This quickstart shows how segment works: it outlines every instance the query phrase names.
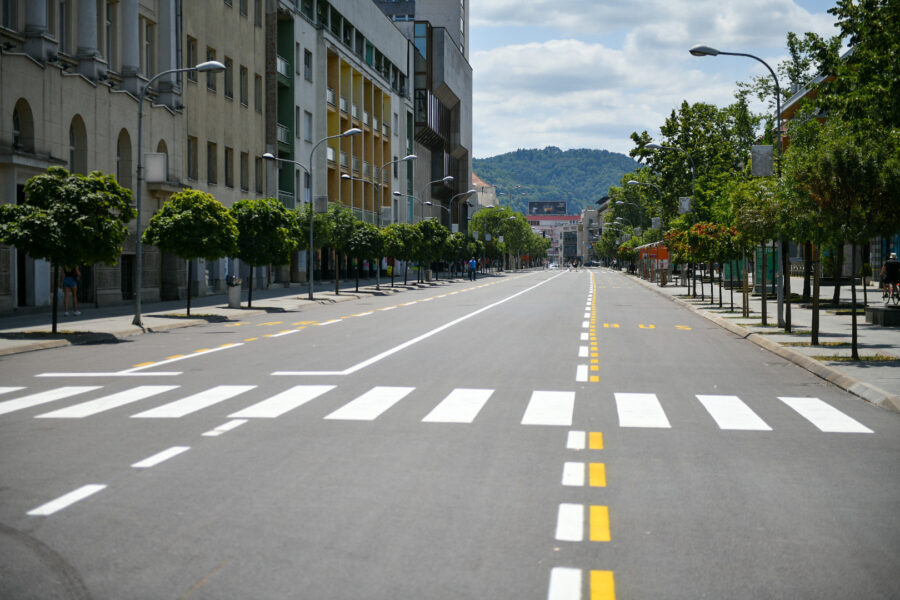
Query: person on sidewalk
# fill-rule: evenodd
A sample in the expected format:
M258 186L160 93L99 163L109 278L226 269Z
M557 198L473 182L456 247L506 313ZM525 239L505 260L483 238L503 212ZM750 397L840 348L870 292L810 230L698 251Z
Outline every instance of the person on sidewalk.
M891 287L900 284L900 263L897 259L897 255L895 252L891 252L887 261L883 264L882 269L881 277L883 288L883 297L888 297L890 293Z
M77 316L81 314L78 308L77 293L78 279L80 276L80 269L77 266L73 267L63 267L63 279L62 283L63 291L63 300L64 316L69 316L68 303L69 297L71 296L73 307L73 315Z
M469 269L469 279L474 282L476 279L477 261L473 256L468 263Z

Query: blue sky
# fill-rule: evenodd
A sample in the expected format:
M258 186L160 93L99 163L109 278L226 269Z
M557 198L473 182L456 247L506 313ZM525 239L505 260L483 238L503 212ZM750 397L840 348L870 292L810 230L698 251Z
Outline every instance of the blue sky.
M775 68L786 56L786 33L813 31L826 36L835 34L834 19L827 11L835 1L809 0L531 0L472 0L470 7L470 61L473 68L474 156L481 158L528 147L595 148L625 153L631 148L630 132L646 130L655 138L666 116L683 100L709 102L723 106L732 102L736 81L767 73L764 67L751 59L727 56L696 58L687 52L694 44L706 44L722 50L755 54ZM753 108L761 112L767 108L761 103Z

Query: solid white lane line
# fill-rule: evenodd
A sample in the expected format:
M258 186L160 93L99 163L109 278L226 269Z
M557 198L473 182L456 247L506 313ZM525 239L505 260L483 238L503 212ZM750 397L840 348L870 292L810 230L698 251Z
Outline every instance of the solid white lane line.
M345 405L326 416L325 419L338 420L362 420L371 421L375 419L415 389L411 387L395 387L379 386L372 389Z
M547 600L580 600L582 597L582 569L559 567L554 567L551 571Z
M0 415L10 413L15 411L40 405L98 389L103 386L67 386L33 394L10 400L0 402Z
M131 418L179 418L226 400L257 387L253 385L221 385L193 395L131 416Z
M583 450L586 446L586 431L569 431L567 438L567 448L573 450Z
M333 385L299 385L291 388L274 396L229 415L229 418L275 418L308 402L337 387Z
M670 428L671 426L655 394L625 393L615 393L618 414L621 427L654 428Z
M81 487L58 498L34 509L26 513L31 516L47 516L59 511L108 487L103 484L90 484Z
M232 430L248 422L246 419L240 419L229 421L213 429L202 434L204 436L211 437L215 437Z
M36 377L47 378L68 377L66 378L87 377L95 378L100 377L156 377L177 376L182 374L182 372L96 372L80 373L58 372L52 372L37 374Z
M319 326L324 326L340 322L342 320L340 319L333 319L331 320L320 323L319 322Z
M300 329L291 329L293 330L288 330L273 334L270 335L267 337L274 338L280 337L292 334L301 331Z
M490 389L467 389L459 388L454 390L435 407L422 421L427 422L454 423L472 423L494 391Z
M697 395L697 397L722 430L749 430L768 431L772 430L754 411L736 396L721 395Z
M578 542L583 541L584 535L584 505L580 504L564 504L559 504L557 526L555 536L555 540Z
M558 391L534 391L521 422L524 425L556 425L571 426L574 407L575 393Z
M535 285L520 291L507 297L440 326L417 337L400 344L377 355L354 365L342 371L316 371L312 372L296 371L275 371L273 375L297 376L318 375L328 375L343 376L351 374L378 362L417 343L475 316L529 292L561 275L556 275Z
M578 365L576 371L576 382L588 382L588 365Z
M589 350L588 346L581 346L580 345L578 354L579 358L584 358L588 357L588 354Z
M190 449L190 447L184 446L175 446L135 463L131 465L134 468L149 468L159 464Z
M580 487L584 486L585 476L585 464L582 462L565 462L564 465L561 485L566 486Z
M811 397L779 397L779 399L809 421L819 429L824 432L855 433L873 433L873 431L852 418L817 398Z
M47 413L38 415L34 418L82 418L90 416L148 398L180 387L176 385L161 385L159 386L141 386L75 405Z

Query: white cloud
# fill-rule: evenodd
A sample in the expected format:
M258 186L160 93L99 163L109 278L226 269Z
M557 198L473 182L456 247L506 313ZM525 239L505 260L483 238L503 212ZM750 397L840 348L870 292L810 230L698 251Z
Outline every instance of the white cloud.
M787 31L831 33L832 16L825 13L812 14L788 0L766 0L759 2L644 0L637 2L575 0L565 3L547 0L486 0L472 4L474 95L474 156L488 156L521 148L555 145L565 148L590 147L625 152L633 146L627 136L633 131L650 130L652 136L672 109L684 100L722 105L732 102L736 80L767 73L762 65L731 57L701 59L690 56L686 49L700 42L725 50L758 54L774 67L784 56ZM503 39L518 32L543 32L543 39L478 50L477 27L489 25L494 35L499 27L514 27Z

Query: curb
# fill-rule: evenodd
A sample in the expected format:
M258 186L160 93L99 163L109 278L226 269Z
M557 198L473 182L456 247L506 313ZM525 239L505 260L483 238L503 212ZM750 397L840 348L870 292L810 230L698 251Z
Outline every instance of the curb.
M657 285L646 282L639 278L632 278L636 282L681 306L686 308L725 329L753 343L806 370L836 386L872 404L891 411L900 412L900 396L892 394L878 387L841 372L812 358L777 343L761 335L748 330L727 320L699 309L691 304L657 289Z

